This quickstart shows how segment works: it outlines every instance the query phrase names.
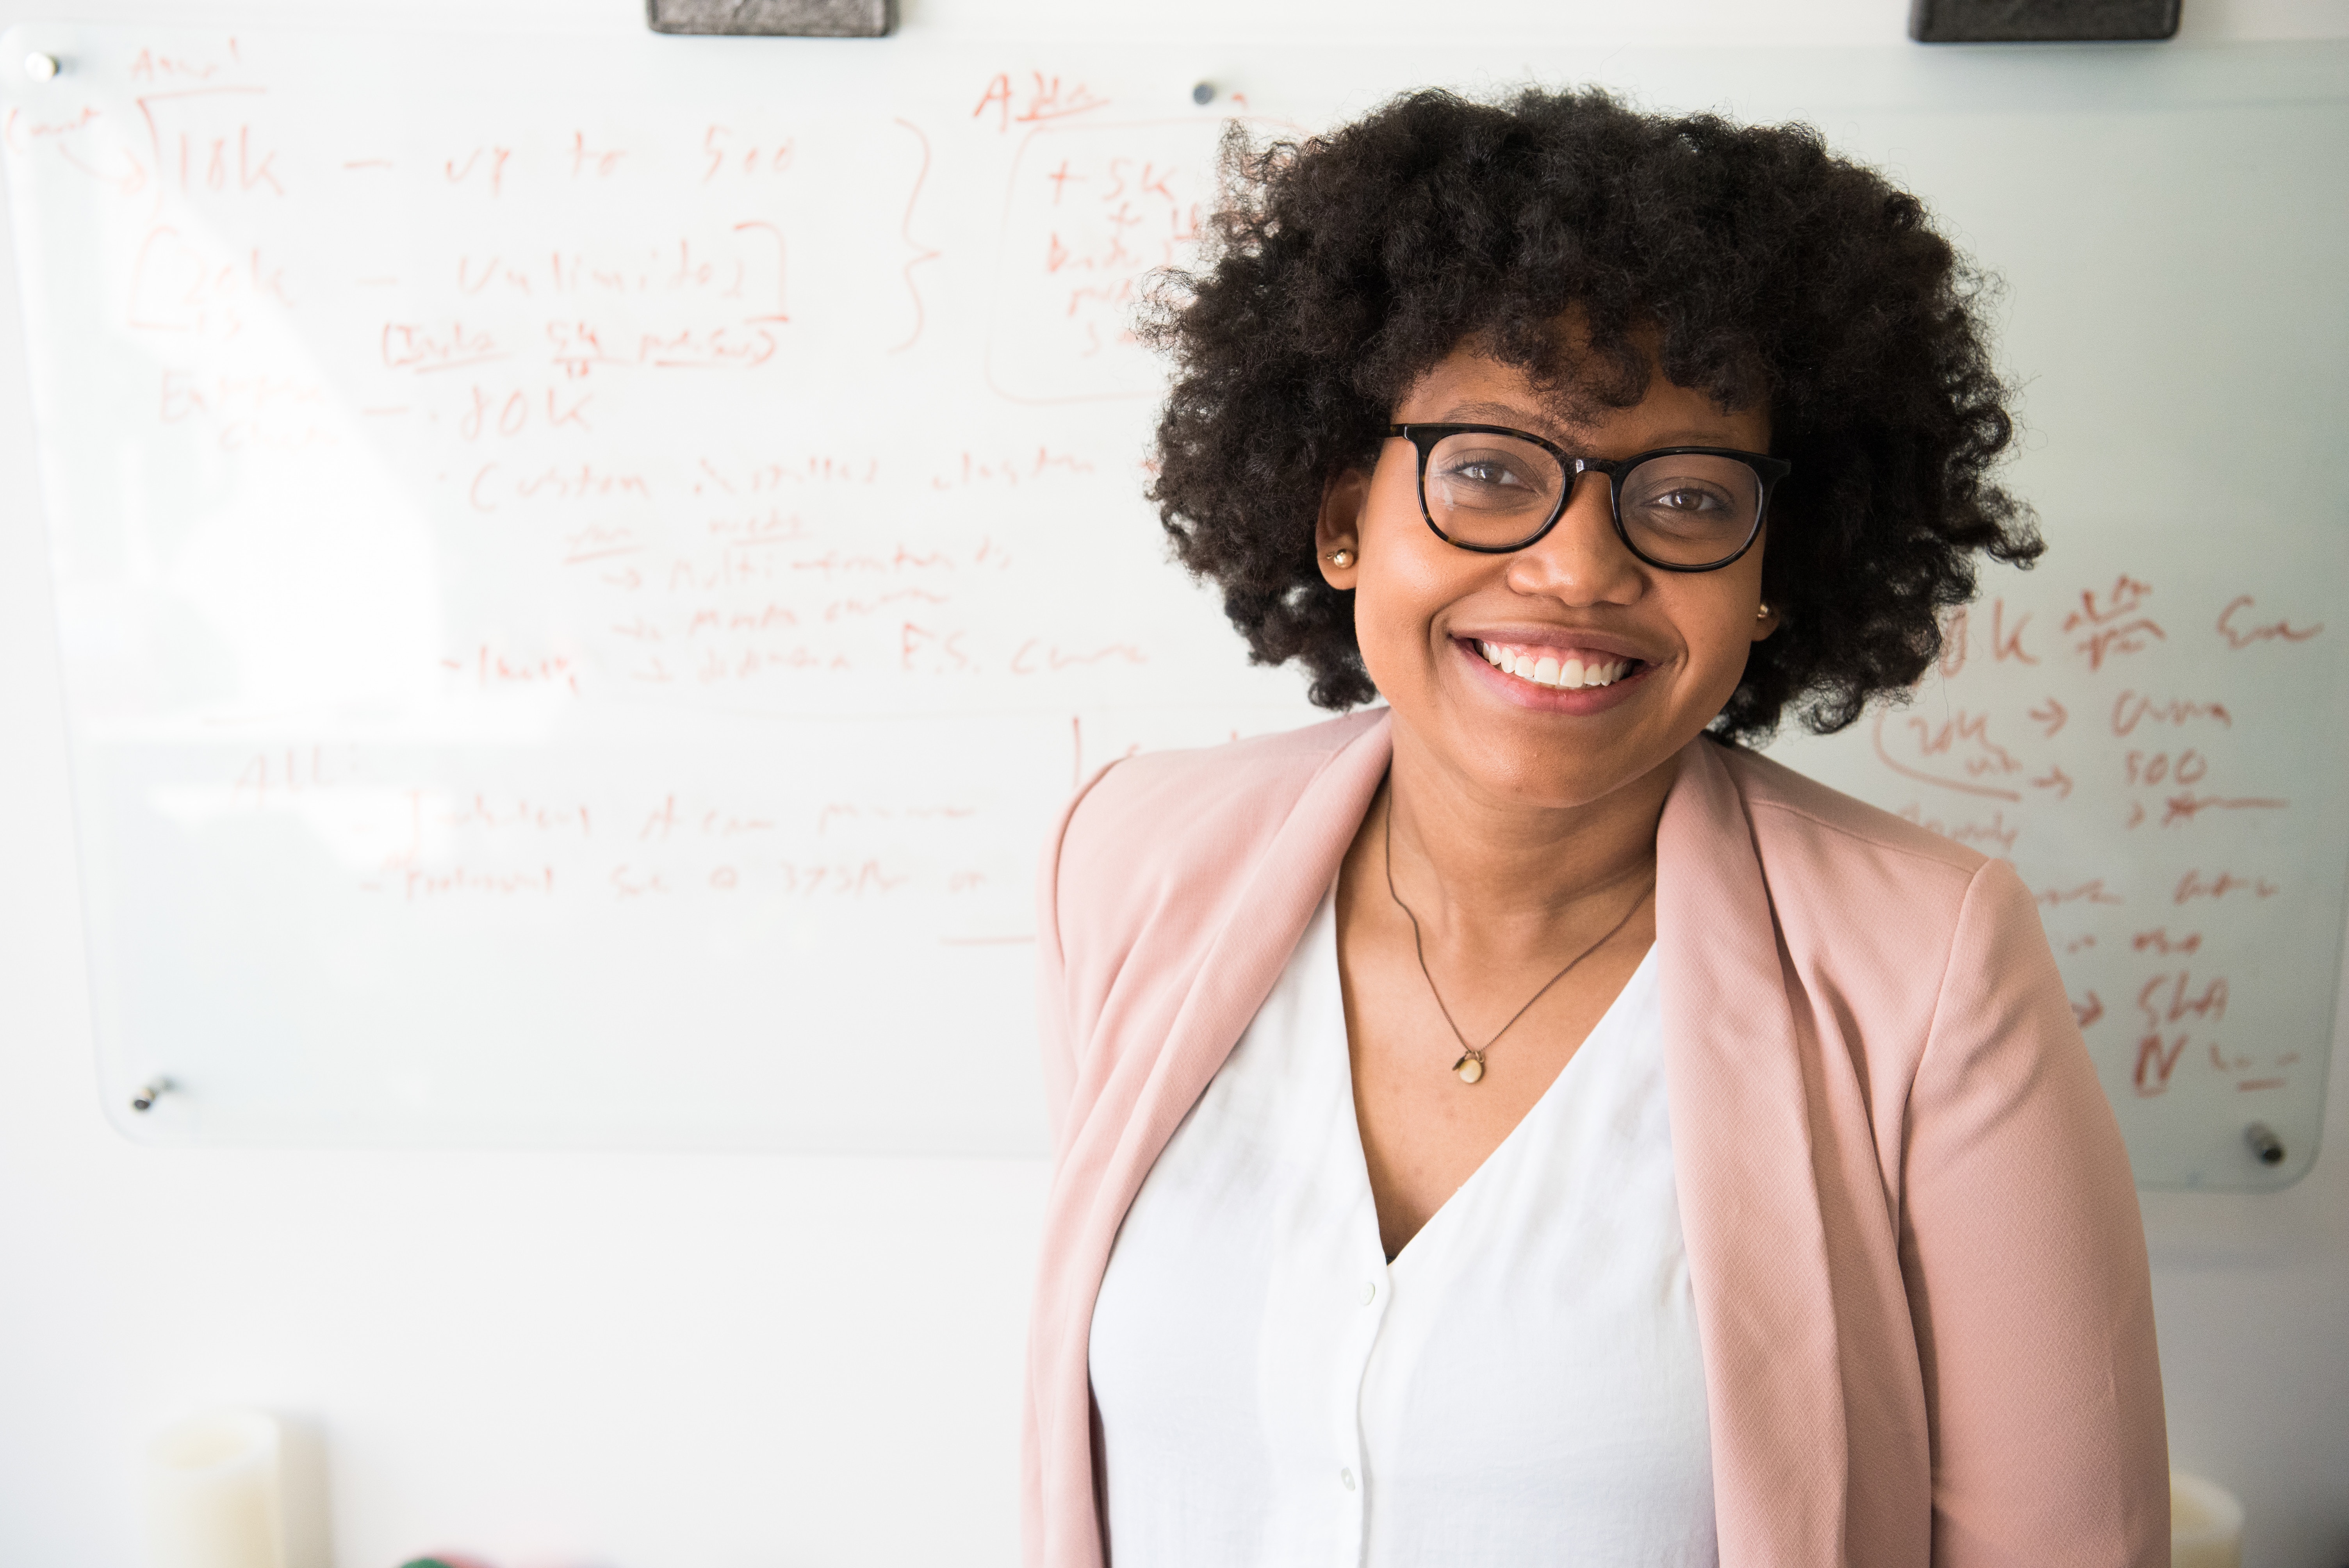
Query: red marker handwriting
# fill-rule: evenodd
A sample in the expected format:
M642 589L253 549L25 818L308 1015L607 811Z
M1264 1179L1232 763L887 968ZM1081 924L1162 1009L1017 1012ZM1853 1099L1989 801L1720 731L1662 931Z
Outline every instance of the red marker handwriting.
M2229 603L2218 620L2217 628L2230 648L2238 650L2265 642L2300 643L2313 638L2323 631L2323 624L2296 628L2284 619L2261 624L2249 614L2256 603L2251 595L2240 596Z
M2163 724L2181 727L2190 722L2207 719L2230 729L2232 716L2224 705L2215 702L2196 702L2180 699L2158 700L2133 690L2124 690L2116 700L2111 721L2115 736L2128 737L2140 724Z
M2272 897L2279 892L2277 885L2261 878L2242 878L2223 871L2214 879L2207 879L2199 871L2190 871L2182 877L2174 892L2172 903L2182 905L2198 899L2220 900L2231 895L2247 892L2259 899Z

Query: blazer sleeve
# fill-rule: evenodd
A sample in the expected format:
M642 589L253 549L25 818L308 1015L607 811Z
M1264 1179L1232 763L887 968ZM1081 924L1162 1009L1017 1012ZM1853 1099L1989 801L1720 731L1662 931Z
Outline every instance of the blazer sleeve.
M1978 870L1962 903L1933 1021L1909 1093L1902 1196L1902 1262L1925 1378L1933 1467L1932 1563L1939 1568L2016 1568L2060 1563L2082 1568L2161 1568L2168 1563L2168 1456L2147 1251L2128 1161L2028 893L2007 863L1993 859Z

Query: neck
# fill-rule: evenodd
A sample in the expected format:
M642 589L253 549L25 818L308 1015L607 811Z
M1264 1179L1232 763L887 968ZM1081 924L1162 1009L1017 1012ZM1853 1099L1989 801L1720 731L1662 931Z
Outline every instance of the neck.
M1488 789L1458 773L1397 721L1392 761L1381 807L1391 814L1392 868L1397 888L1434 940L1446 946L1470 942L1498 956L1515 950L1548 951L1561 928L1588 923L1595 905L1617 909L1653 880L1658 824L1677 769L1676 757L1596 799L1569 803Z

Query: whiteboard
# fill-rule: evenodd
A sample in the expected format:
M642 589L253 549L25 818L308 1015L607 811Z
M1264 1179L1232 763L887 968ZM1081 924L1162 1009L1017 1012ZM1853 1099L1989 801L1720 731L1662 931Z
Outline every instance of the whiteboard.
M930 44L29 26L0 43L0 89L61 631L103 1090L119 1127L153 1141L727 1144L833 1150L1037 1152L1043 1145L1029 1000L1034 849L1071 782L1111 756L1309 723L1295 675L1251 668L1212 599L1170 567L1142 491L1160 370L1127 330L1146 272L1192 253L1225 116L1309 129L1421 82L1603 79L1658 105L1803 116L1920 190L2011 287L2005 357L2028 382L2029 449L2015 471L2054 544L2041 571L1993 573L1920 700L1833 740L1781 742L1795 765L2014 861L2034 889L2144 1181L2277 1186L2313 1159L2344 919L2343 637L2328 604L2348 560L2329 437L2344 409L2344 180L2349 64L2341 49L1478 53ZM2262 1166L2243 1140L2252 1120L2274 1130L2286 1159ZM159 1077L174 1086L142 1117L127 1101ZM17 68L36 50L63 62L53 80Z

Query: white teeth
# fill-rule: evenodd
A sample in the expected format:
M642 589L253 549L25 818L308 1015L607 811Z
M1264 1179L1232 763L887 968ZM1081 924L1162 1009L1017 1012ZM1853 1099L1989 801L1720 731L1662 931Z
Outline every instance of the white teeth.
M1610 685L1626 676L1633 660L1593 660L1588 663L1578 657L1560 658L1553 652L1539 654L1523 652L1480 640L1474 644L1480 655L1498 669L1552 689L1596 688Z

